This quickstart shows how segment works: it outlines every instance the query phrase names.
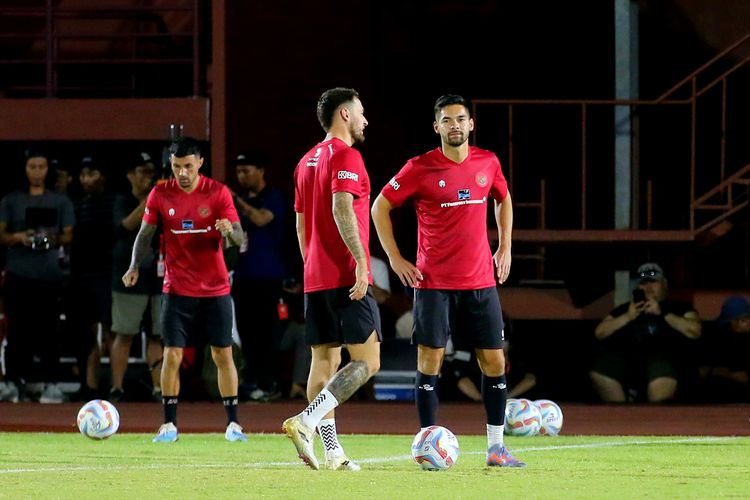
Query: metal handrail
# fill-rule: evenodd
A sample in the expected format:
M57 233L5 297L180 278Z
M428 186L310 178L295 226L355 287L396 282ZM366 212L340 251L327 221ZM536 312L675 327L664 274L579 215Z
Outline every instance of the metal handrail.
M61 87L58 83L58 67L65 65L88 64L111 65L132 65L130 81L131 92L135 92L135 72L138 66L152 66L157 64L188 65L192 67L192 96L201 95L201 65L199 45L200 39L200 17L199 0L184 0L181 5L138 5L137 8L112 6L98 7L94 1L89 8L74 8L55 5L52 0L47 0L43 6L23 7L0 7L0 17L37 18L44 21L44 26L36 33L11 33L6 31L0 35L0 39L24 39L31 43L37 40L44 40L45 50L43 58L24 58L12 57L0 59L0 65L21 65L25 66L39 64L45 66L44 85L45 97L57 97L60 88L70 89L74 87ZM71 32L58 32L58 22L74 19L97 20L129 20L141 18L154 19L155 13L173 13L175 12L192 13L192 30L171 33L149 33L135 32L127 33ZM59 42L66 40L100 41L131 41L131 57L110 58L105 56L100 58L84 57L63 58L59 53ZM137 42L145 40L181 39L192 38L192 47L190 57L137 57L136 52ZM79 90L105 90L111 87L94 88L88 87ZM40 88L41 85L27 85L22 88Z
M586 182L588 117L590 108L603 106L615 108L621 106L628 107L631 111L631 116L638 120L638 108L673 106L690 106L690 188L689 229L694 235L707 229L706 224L696 226L695 212L699 205L711 195L728 192L732 183L731 178L725 179L726 163L727 99L727 79L750 61L750 56L743 57L702 86L698 86L698 78L704 75L717 63L750 41L750 32L732 44L655 99L601 99L597 100L581 99L558 100L554 99L475 99L472 104L475 117L480 108L487 105L502 105L507 107L507 161L509 172L509 182L513 185L515 153L513 143L515 108L519 106L575 106L581 108L581 219L580 230L586 230L587 220ZM696 192L696 152L698 117L697 112L697 100L719 84L721 93L721 109L719 163L719 184L706 194L699 197ZM652 213L652 185L647 184L648 189L647 204L648 225L650 228ZM689 82L691 95L679 99L674 95ZM536 202L528 203L529 208L545 209L545 200L541 198L538 208ZM635 140L633 154L638 155L638 144ZM746 172L749 167L743 167L740 172ZM473 140L477 141L476 133Z

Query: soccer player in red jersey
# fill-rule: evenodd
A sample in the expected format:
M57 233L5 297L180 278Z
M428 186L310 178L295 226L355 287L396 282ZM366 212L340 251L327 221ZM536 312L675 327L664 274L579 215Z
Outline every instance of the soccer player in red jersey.
M345 401L374 374L379 370L381 333L379 312L372 293L369 250L369 215L370 181L360 153L351 146L364 140L364 130L367 125L362 104L355 89L333 88L323 93L318 102L317 111L319 121L327 136L302 157L295 170L295 208L298 240L304 263L306 342L312 346L312 360L307 389L309 404L304 411L283 423L283 430L293 441L300 457L310 468L319 469L319 464L313 450L313 440L316 426L324 444L327 470L358 470L359 466L346 457L337 436L333 409ZM346 345L351 361L339 371L342 345Z
M228 441L247 441L237 420L238 378L232 355L232 315L229 278L223 256L224 245L240 246L245 238L228 188L221 183L200 175L199 170L204 162L198 141L184 136L170 145L170 159L173 178L154 187L148 197L142 223L135 241L130 266L122 279L126 287L132 286L138 281L140 263L151 253L151 241L158 224L162 224L166 251L161 322L164 347L161 381L165 419L153 442L172 442L178 439L176 416L180 384L179 371L184 347L196 336L207 341L211 348L212 357L218 368L218 386L228 418L225 436Z
M468 145L468 137L474 126L466 99L457 95L443 95L434 105L434 129L441 139L441 147L409 160L382 190L373 205L372 214L377 233L393 269L403 283L414 288L414 341L418 346L416 397L421 428L436 424L438 401L437 385L447 340L450 335L457 349L474 349L482 372L482 394L487 416L488 449L486 462L488 466L518 467L526 465L514 458L503 444L504 415L507 396L503 347L503 319L495 279L502 283L508 278L511 262L512 202L499 161L494 153ZM413 200L418 220L418 244L416 266L402 256L395 240L390 212L409 199ZM499 249L492 255L487 236L487 205L490 198L494 198L494 214L500 237Z

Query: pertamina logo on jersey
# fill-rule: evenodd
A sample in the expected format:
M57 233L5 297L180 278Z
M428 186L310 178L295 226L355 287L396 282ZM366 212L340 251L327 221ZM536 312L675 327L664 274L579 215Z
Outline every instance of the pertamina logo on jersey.
M180 221L181 223L181 229L170 229L171 234L194 234L207 233L211 231L211 226L204 228L196 228L193 220L188 219L184 219Z
M359 175L355 173L343 170L339 170L337 174L338 179L343 180L352 180L356 182L359 180Z

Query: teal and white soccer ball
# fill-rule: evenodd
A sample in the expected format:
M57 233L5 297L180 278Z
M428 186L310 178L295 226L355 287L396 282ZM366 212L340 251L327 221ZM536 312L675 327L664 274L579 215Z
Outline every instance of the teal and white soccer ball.
M438 426L430 426L416 434L413 440L411 449L414 460L425 470L435 471L446 470L453 466L456 462L459 456L459 444L457 438L451 431L444 427Z
M108 438L117 432L120 424L120 419L118 411L112 403L104 400L97 399L88 402L82 406L78 413L77 420L77 424L79 429L82 434L92 439L99 440Z
M506 409L504 433L515 436L532 436L536 435L540 432L542 425L542 418L539 409L528 399L523 398L521 399L509 399L506 404Z
M540 399L533 402L535 406L539 409L542 418L540 433L542 435L555 436L560 433L563 423L563 414L561 408L553 401L546 399Z

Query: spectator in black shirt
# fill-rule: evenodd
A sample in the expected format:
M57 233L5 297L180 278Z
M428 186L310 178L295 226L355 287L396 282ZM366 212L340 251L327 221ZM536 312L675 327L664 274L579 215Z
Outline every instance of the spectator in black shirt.
M590 375L595 390L603 402L625 402L632 396L645 395L647 402L664 402L673 399L676 393L682 369L694 341L701 336L701 320L691 304L667 299L667 281L661 267L654 263L647 263L640 266L637 271L638 284L631 301L615 308L595 329L600 351L594 362Z

